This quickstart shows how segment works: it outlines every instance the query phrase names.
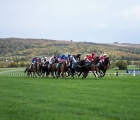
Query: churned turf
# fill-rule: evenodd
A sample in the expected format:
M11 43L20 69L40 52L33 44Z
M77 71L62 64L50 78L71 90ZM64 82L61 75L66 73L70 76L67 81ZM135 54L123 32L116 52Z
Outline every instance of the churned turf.
M91 76L85 79L77 78L73 79L69 78L58 79L48 78L38 78L16 77L8 77L0 76L0 120L79 120L138 120L140 117L140 76L123 76L119 77L113 76L110 77L106 76L104 78L96 80Z

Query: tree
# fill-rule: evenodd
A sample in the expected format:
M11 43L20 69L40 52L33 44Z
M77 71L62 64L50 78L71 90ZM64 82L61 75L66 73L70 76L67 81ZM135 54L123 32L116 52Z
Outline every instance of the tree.
M136 62L134 62L134 66L135 64L139 69L140 67L140 61Z
M132 62L128 60L127 61L127 65L132 65Z
M126 70L127 68L127 62L123 60L120 60L116 62L116 66L121 70Z

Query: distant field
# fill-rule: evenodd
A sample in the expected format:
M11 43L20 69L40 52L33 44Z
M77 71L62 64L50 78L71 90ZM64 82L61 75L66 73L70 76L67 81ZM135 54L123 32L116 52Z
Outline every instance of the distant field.
M3 120L45 120L105 120L138 120L140 117L140 75L134 76L131 75L127 77L116 77L115 75L109 76L106 75L104 78L96 80L91 76L89 74L88 78L84 79L79 78L71 79L70 77L61 79L45 78L32 78L24 77L8 76L10 77L4 76L0 76L0 119ZM21 70L20 72L23 72L24 69ZM14 70L13 68L9 70ZM3 71L7 71L6 69ZM114 71L111 72L114 73Z

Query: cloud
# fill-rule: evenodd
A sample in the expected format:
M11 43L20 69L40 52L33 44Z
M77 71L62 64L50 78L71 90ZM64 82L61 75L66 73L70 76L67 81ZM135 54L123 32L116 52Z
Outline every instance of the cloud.
M130 18L129 19L131 18L135 20L140 21L140 6L136 5L132 6L131 8L122 10L121 12L117 12L117 14L122 16L126 18Z

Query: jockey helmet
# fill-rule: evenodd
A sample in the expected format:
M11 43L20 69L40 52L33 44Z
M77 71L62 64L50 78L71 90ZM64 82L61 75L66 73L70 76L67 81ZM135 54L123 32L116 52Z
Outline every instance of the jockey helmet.
M92 55L95 55L95 52L92 52Z
M64 53L62 56L63 57L65 57Z
M70 55L72 54L68 54L68 57L72 56Z
M81 55L81 53L78 54Z
M37 58L37 56L34 57Z
M103 54L103 56L106 56L108 54Z
M45 57L43 58L47 59L47 57Z

